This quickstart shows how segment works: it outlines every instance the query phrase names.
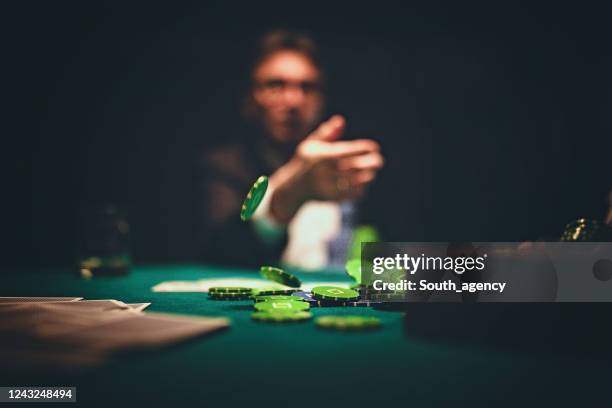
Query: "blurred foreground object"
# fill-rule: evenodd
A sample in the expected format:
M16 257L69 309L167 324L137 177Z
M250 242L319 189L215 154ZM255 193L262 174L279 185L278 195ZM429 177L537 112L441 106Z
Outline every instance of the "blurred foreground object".
M10 367L22 368L45 366L58 368L93 366L105 363L117 353L138 350L155 350L197 337L213 333L228 327L230 322L224 318L198 317L142 312L150 303L127 304L114 299L98 300L79 300L80 298L2 298L0 305L0 359Z

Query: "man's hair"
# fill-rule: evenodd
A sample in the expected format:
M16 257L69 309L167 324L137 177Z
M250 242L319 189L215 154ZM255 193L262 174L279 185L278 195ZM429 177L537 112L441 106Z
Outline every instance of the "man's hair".
M275 53L281 51L293 51L301 54L309 58L319 71L321 78L323 78L324 69L320 57L318 47L312 37L304 33L284 30L276 30L267 33L260 37L255 47L250 71L251 75L263 60Z

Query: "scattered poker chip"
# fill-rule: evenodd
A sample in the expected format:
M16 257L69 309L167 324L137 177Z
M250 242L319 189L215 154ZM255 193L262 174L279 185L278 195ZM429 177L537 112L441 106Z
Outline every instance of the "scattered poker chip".
M257 209L261 202L266 192L268 185L268 176L260 176L255 182L248 193L242 205L240 214L240 218L244 221L250 219Z
M261 275L267 279L290 287L297 288L301 287L301 281L295 276L279 268L268 266L261 266L260 271Z
M209 294L210 293L219 294L227 294L225 293L234 294L249 294L253 293L251 288L241 287L212 287L208 289Z
M308 320L312 318L312 313L305 311L289 312L269 311L259 311L252 313L251 317L255 320L264 322L279 323L287 323L304 321Z
M252 297L251 293L227 293L209 292L209 297L218 297L239 298L246 298L251 299Z
M361 260L359 259L351 259L346 262L345 266L345 270L348 276L349 276L355 280L357 284L361 284Z
M254 298L256 301L269 300L285 300L286 297L289 300L299 300L307 302L311 308L314 307L370 307L375 306L381 303L381 300L363 299L348 301L318 300L314 298L310 292L298 291L289 296L262 296ZM263 298L260 300L257 298Z
M208 293L210 299L217 300L242 300L251 299L252 295L252 289L248 288L240 287L210 287Z
M345 306L345 301L337 300L321 300L315 299L317 303L316 302L316 306L321 307L341 307Z
M262 289L254 290L253 293L254 296L261 296L282 295L291 295L299 290L299 289L295 288L291 289L281 289L275 288L265 289L266 288Z
M254 298L255 302L270 301L299 301L304 299L302 299L292 295L263 295L261 296L255 296Z
M325 301L329 300L334 301L344 301L357 300L359 297L359 293L354 290L331 286L319 286L312 289L312 294L315 299Z
M252 299L252 298L251 294L233 293L209 293L208 298L214 300L248 300Z
M297 300L290 300L288 301L272 301L258 302L254 304L254 308L258 311L275 311L290 312L305 311L311 308L308 303L303 301Z
M381 327L381 323L380 319L374 317L356 316L320 316L315 320L315 324L319 327L325 329L354 331L375 329Z

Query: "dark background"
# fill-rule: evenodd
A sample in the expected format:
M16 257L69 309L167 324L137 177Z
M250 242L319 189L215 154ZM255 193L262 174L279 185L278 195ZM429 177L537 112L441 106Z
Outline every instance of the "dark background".
M199 210L193 159L201 149L236 136L239 100L244 87L248 54L256 37L266 30L281 27L310 31L320 43L329 68L328 113L343 113L348 119L348 137L373 137L381 142L388 163L363 206L362 221L378 224L386 240L482 240L517 241L545 236L558 237L565 223L578 217L604 217L606 190L612 187L610 171L611 34L607 11L582 4L491 5L451 2L386 6L382 3L336 5L292 2L264 5L182 3L108 4L41 2L3 8L3 50L5 110L3 149L2 229L4 266L58 265L73 262L79 209L91 203L114 203L128 209L133 251L137 262L190 261L197 253L195 213Z

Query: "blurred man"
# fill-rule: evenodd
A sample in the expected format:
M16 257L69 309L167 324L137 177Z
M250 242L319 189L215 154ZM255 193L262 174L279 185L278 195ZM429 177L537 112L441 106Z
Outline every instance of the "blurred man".
M340 140L345 130L345 118L336 114L322 121L325 99L323 91L324 75L315 44L308 36L288 32L272 32L262 37L251 71L251 85L243 108L244 116L253 126L253 130L239 143L222 147L208 153L205 159L204 214L207 237L204 256L211 261L256 266L266 262L276 262L280 259L289 264L306 268L319 268L331 265L340 266L345 260L355 202L363 195L384 162L376 141L366 139L346 141ZM252 183L261 174L270 175L268 193L250 222L243 223L239 218L241 204Z

